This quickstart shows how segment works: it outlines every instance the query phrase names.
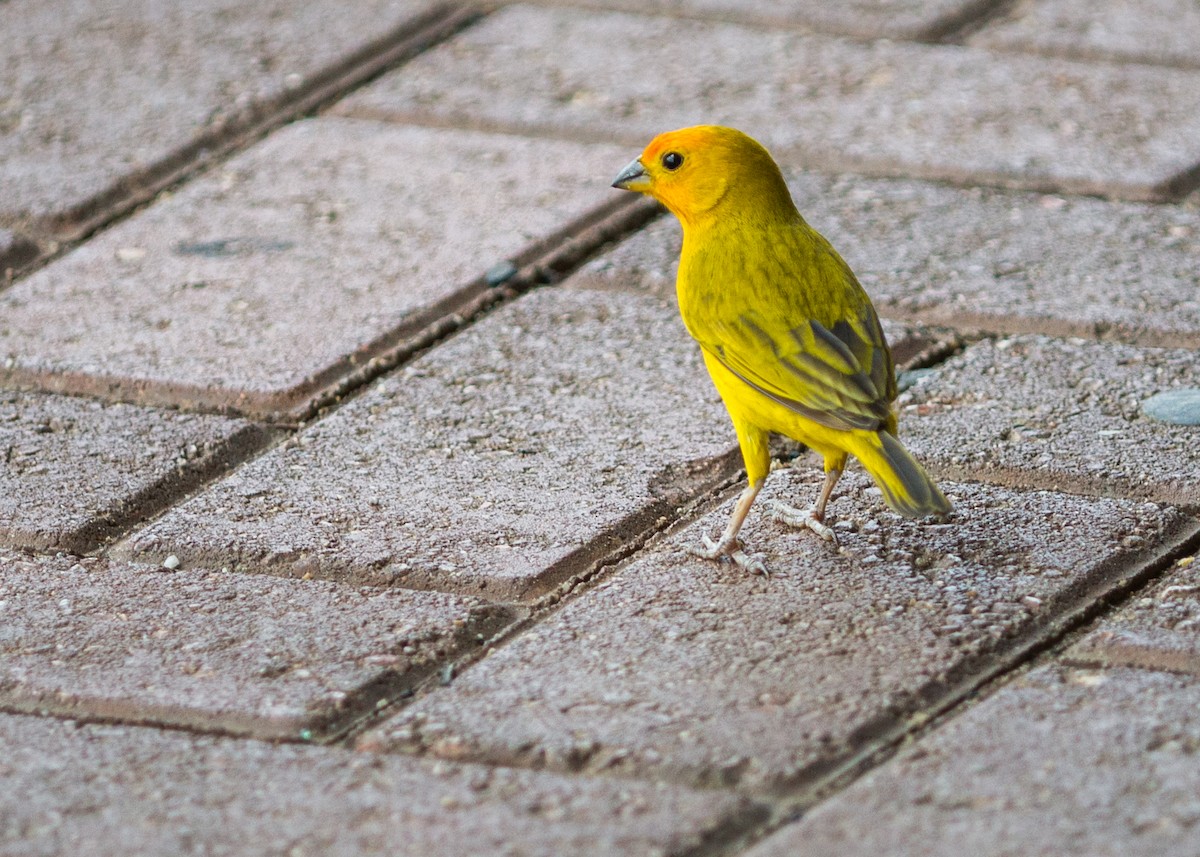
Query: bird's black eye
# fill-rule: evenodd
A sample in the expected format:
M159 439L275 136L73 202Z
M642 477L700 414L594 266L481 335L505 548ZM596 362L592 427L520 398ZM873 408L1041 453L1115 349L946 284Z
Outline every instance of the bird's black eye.
M662 156L661 161L663 167L669 171L673 171L678 169L682 165L684 160L683 156L676 152L671 151Z

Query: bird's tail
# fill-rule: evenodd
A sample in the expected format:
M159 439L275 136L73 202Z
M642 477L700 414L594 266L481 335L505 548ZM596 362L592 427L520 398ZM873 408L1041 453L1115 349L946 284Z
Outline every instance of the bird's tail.
M853 452L881 490L885 501L890 508L907 518L917 518L929 515L944 515L953 507L925 471L895 436L885 431L875 433L858 435L862 441Z

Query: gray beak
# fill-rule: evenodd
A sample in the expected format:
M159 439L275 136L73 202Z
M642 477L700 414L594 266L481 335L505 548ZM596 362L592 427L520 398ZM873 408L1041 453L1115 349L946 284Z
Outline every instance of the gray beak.
M649 187L650 181L640 160L635 159L620 172L612 183L614 188L636 191L646 191Z

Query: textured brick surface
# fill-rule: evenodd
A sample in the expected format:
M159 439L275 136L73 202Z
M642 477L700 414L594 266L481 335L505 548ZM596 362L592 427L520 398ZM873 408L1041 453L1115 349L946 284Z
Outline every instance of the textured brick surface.
M379 384L360 398L171 512L130 541L135 557L175 552L184 558L282 574L314 573L344 579L482 591L495 598L530 597L610 551L734 467L732 430L674 307L650 298L624 294L541 290L519 299Z
M1194 262L1200 250L1200 210L1194 207L1104 201L1085 197L1042 196L1023 192L949 188L925 182L824 179L803 198L826 234L860 270L865 287L876 296L881 312L928 322L1006 332L1040 331L1055 335L1118 338L1149 345L1200 345L1200 275Z
M900 398L901 426L911 447L944 472L1005 483L1122 494L1194 505L1200 501L1200 435L1196 427L1171 425L1145 416L1140 405L1150 396L1172 388L1193 386L1200 366L1200 355L1190 350L1143 349L1125 346L1027 336L980 342L942 365ZM923 418L905 420L905 414L922 414Z
M195 485L260 447L267 440L262 429L251 423L214 416L192 415L51 395L0 391L0 544L46 549L88 550L145 516L157 511Z
M1086 665L1125 665L1200 675L1200 565L1194 555L1185 558L1151 590L1142 595L1072 647L1066 655L1071 662Z
M1181 0L603 0L285 2L0 0L0 855L645 855L698 857L914 854L1192 857L1200 840L1200 570L1200 416L1200 18ZM698 121L738 125L767 143L783 165L802 212L848 259L881 312L901 373L900 433L956 504L947 520L901 521L855 464L829 505L836 544L778 523L760 501L742 533L773 573L763 578L689 552L726 524L742 466L728 418L680 321L673 291L680 229L650 201L608 185L656 132ZM763 498L807 506L822 481L817 457L784 442Z
M64 0L52 3L0 3L0 32L5 33L5 62L0 69L0 182L6 190L0 200L0 220L84 216L119 184L134 185L146 171L174 158L201 139L219 139L223 130L240 125L319 80L323 71L436 6L429 0L368 0L347 16L337 2L294 4L279 0L249 5L227 0L166 4L152 0L120 0L97 6L87 0Z
M934 38L975 17L989 3L979 0L855 0L839 3L829 3L818 0L587 0L583 3L568 3L563 0L543 0L548 5L577 5L642 13L651 12L727 20L871 38Z
M320 119L294 124L172 196L121 224L0 295L0 379L13 384L34 384L124 395L142 401L229 405L262 413L293 408L371 354L483 288L480 277L496 262L514 256L611 197L603 180L626 155L621 148L526 140L506 136L395 127L345 119Z
M269 737L315 736L345 723L442 663L477 645L477 636L491 635L509 616L472 600L437 594L350 588L323 581L288 581L200 569L166 572L159 568L68 557L34 558L0 550L0 706L8 710L175 725Z
M753 857L836 854L851 857L884 854L981 855L1049 854L1094 857L1187 857L1195 854L1200 813L1200 770L1195 761L1200 742L1200 684L1194 679L1130 670L1097 672L1048 668L1021 678L931 735L746 854Z
M1034 50L1054 54L1112 61L1161 63L1200 68L1200 7L1190 0L1025 0L1016 4L1006 19L981 30L970 40L975 45L1013 50Z
M735 818L752 819L756 810L743 799L656 785L358 755L341 750L202 737L130 727L92 726L46 719L0 715L0 770L6 786L0 793L0 852L23 855L104 854L172 855L405 855L462 854L535 855L681 854Z
M621 141L638 151L657 132L702 121L736 125L764 142L795 165L820 166L1145 198L1180 190L1181 177L1200 160L1200 72L1134 66L1118 67L1025 55L1017 56L958 46L875 42L869 44L712 22L514 6L504 9L346 100L340 110L366 115L500 127L535 133Z
M806 219L830 240L856 272L881 313L938 324L1014 332L1030 330L1060 335L1119 338L1144 344L1200 346L1200 272L1195 261L1200 251L1200 212L1195 207L1151 205L981 189L957 189L929 183L795 172L789 177L793 195ZM575 280L598 287L622 287L625 283L660 294L673 294L681 231L672 217L665 216L584 267Z
M403 748L453 758L625 772L758 790L816 775L877 737L886 736L970 674L1003 660L1005 651L1044 632L1084 592L1182 523L1177 513L1159 507L944 483L957 511L949 524L909 523L881 510L877 491L854 472L829 508L842 545L840 550L804 531L791 530L754 510L743 532L749 550L763 552L774 576L764 579L730 566L692 558L683 550L723 526L732 504L706 516L541 623L360 739L364 749ZM819 487L819 470L806 461L802 478L786 470L769 478L764 495L806 504Z

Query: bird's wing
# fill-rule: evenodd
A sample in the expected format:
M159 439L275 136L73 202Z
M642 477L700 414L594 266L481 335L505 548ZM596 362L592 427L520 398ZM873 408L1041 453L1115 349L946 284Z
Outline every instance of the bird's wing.
M896 391L891 355L875 313L868 305L854 317L837 321L828 327L816 320L807 320L793 327L751 310L731 320L724 320L715 331L718 335L700 344L735 375L759 393L821 425L840 430L862 429L873 430L885 427Z

